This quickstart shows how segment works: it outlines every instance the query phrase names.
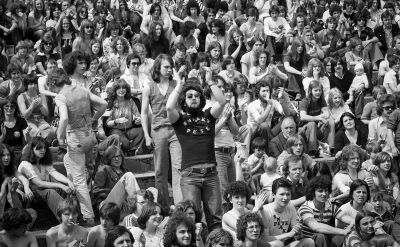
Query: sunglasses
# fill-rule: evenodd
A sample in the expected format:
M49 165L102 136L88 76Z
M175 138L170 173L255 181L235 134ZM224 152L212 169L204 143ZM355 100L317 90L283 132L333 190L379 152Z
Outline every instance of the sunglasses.
M87 26L84 28L89 29L93 29L95 27L91 26Z
M381 107L386 111L394 110L392 109L395 107L391 106L387 106L385 107Z
M123 157L121 156L123 155L115 155L117 156L113 156L112 159L117 160Z
M48 46L53 44L50 42L44 42L44 45L48 45Z
M135 66L139 66L141 64L138 62L132 62L131 65Z

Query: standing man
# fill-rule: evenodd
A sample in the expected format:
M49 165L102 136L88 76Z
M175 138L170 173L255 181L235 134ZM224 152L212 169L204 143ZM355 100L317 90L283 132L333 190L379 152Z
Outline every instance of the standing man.
M173 71L173 60L169 55L161 54L155 60L150 82L144 86L142 97L141 120L146 143L147 147L154 147L155 186L159 193L158 200L163 207L169 207L169 203L168 180L169 169L172 168L172 185L174 202L177 203L182 200L182 193L180 187L180 181L181 155L181 147L170 122L167 117L166 104L169 97L176 85L176 81L172 79ZM148 128L149 112L149 105L152 111L151 130L151 134ZM181 70L186 70L185 66L181 66ZM171 164L168 162L171 156Z
M98 143L92 127L97 126L98 120L104 113L107 107L107 102L99 97L91 93L89 90L77 85L73 85L69 76L65 73L63 69L58 69L49 74L48 83L51 91L57 93L55 100L59 113L60 118L57 133L57 137L61 147L67 147L67 153L64 157L64 162L68 176L73 182L76 189L76 193L79 201L84 220L88 226L94 226L94 214L88 187L86 182L87 180L87 168L92 160L93 152L93 147Z
M201 87L197 84L189 84L184 86L184 80L179 77L179 71L176 75L177 79L177 84L174 90L171 94L166 105L169 121L172 123L182 148L181 188L182 190L183 200L193 200L199 209L202 202L209 231L214 228L220 226L222 213L220 183L217 172L214 145L216 120L218 119L222 112L226 103L225 96L219 88L213 81L209 80L207 82L216 101L212 106L203 112L206 100Z

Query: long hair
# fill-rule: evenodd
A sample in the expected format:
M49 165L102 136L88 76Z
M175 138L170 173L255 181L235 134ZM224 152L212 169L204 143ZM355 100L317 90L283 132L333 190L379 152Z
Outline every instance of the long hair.
M160 22L156 22L156 21L152 23L149 28L149 33L148 37L153 41L160 41L165 39L165 35L164 33L163 26ZM156 27L159 26L161 27L161 32L160 37L157 37L156 34Z
M301 60L303 61L303 66L306 66L307 62L308 62L307 59L305 43L302 39L296 38L294 38L292 44L290 51L288 54L291 58L293 61L297 62ZM304 47L303 48L303 50L301 54L300 55L297 51L297 48L300 46Z
M259 60L260 56L263 54L267 55L266 56L266 65L264 66L268 67L269 63L270 63L271 57L268 51L264 50L262 51L258 54L257 58L254 62L254 66L258 66L260 65Z
M390 154L386 152L382 152L378 153L372 163L380 169L380 164L387 161L390 163L392 163L392 158ZM391 177L393 170L393 165L391 165L391 167L387 173L386 177Z
M161 214L163 214L162 211L163 210L161 206L158 203L149 201L145 203L139 216L137 220L139 228L141 228L143 231L146 227L146 224L149 219L152 215L156 215L156 208L159 207L161 211Z
M40 163L38 164L49 166L47 165L52 165L52 156L48 145L43 137L37 136L33 137L31 141L23 151L22 154L21 160L30 162L32 165L36 165L36 163ZM44 147L45 149L45 153L44 157L39 159L34 153L34 149L42 148Z
M194 84L188 84L190 85L185 85L180 95L179 96L178 103L181 109L185 112L187 112L186 99L186 92L188 92L190 90L194 90L200 94L200 103L199 108L202 109L203 109L206 103L206 99L203 93L203 91L200 85Z
M195 222L201 222L202 213L201 209L197 208L196 204L191 200L184 200L186 201L182 201L175 205L175 212L179 212L186 213L187 210L191 208L192 208L195 214Z
M341 91L340 90L336 88L332 88L331 90L330 88L328 99L328 105L330 109L333 109L334 106L333 99L335 96L339 96L341 97L341 101L339 106L342 107L346 104L345 103L343 99L343 95Z
M93 55L99 58L102 56L103 56L103 52L102 45L101 41L97 39L92 39L89 44L89 50L90 48L89 53L91 55ZM94 54L92 50L92 46L95 44L99 44L99 52L98 54Z
M219 48L220 50L220 54L218 60L222 61L223 57L223 53L221 44L217 41L212 41L209 45L207 50L207 54L209 55L211 61L211 50L216 49L214 48Z
M112 40L111 47L114 53L117 53L117 48L116 48L118 40L119 41L121 41L123 46L123 52L124 54L128 54L129 53L129 49L130 47L129 43L127 39L121 36L116 37L113 41Z
M83 20L81 24L80 29L79 37L83 40L85 39L85 27L89 26L93 26L93 29L90 39L94 39L95 37L95 33L93 21L92 23L90 20L86 19L84 20Z
M228 240L228 246L233 246L233 242L234 242L232 235L227 231L221 228L217 228L210 232L207 237L205 247L212 247L216 244L217 244L222 240Z
M339 123L339 127L340 129L344 129L344 126L343 121L345 117L349 117L350 118L354 121L356 121L356 119L354 115L350 112L345 112L341 115Z
M315 80L312 80L309 85L308 92L308 96L307 96L311 101L312 97L312 90L315 88L320 87L321 89L321 95L318 100L318 101L320 104L318 105L322 105L322 103L324 100L323 86L322 85L319 81Z
M17 168L16 163L17 162L16 160L15 153L11 151L10 147L6 144L5 145L4 143L0 145L0 175L1 183L4 178L5 174L7 176L14 176L15 172ZM5 150L7 150L9 153L10 157L10 161L8 165L6 166L2 163L2 159L1 159L3 155Z
M114 145L110 145L104 152L103 157L104 164L109 165L111 165L111 162L114 156L119 152L119 153L121 156L121 167L120 165L121 170L125 172L126 171L125 166L125 161L124 157L123 152L120 148Z
M34 18L37 19L41 17L41 16L45 17L46 15L45 5L43 0L34 0L33 4L33 8ZM41 11L37 10L36 6L36 2L39 1L41 1L43 7Z
M155 83L160 83L161 74L160 72L161 68L161 64L163 60L167 60L170 64L173 69L174 64L173 60L171 56L166 54L161 54L157 56L154 62L152 70L151 75L152 78ZM171 80L173 79L172 74L169 79Z
M68 20L70 24L69 26L69 30L71 33L72 37L74 37L78 32L75 28L71 21L73 19L69 16L63 16L65 17L61 17L60 24L57 28L56 31L56 35L58 42L61 42L63 31L64 33L63 24L64 20Z
M368 184L363 180L357 179L355 180L354 180L350 186L350 193L349 191L350 202L353 202L353 194L356 189L362 186L364 186L366 188L367 192L367 197L365 202L371 201L370 200L371 196L370 191Z
M321 78L325 76L325 72L324 65L320 60L316 58L312 58L308 63L307 73L307 77L313 77L313 67L316 66L320 66L321 70L319 74L319 75Z

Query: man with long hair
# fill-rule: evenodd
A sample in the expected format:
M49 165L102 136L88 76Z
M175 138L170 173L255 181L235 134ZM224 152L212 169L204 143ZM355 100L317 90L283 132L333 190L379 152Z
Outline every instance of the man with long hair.
M146 146L154 149L155 186L159 193L158 200L163 207L169 207L168 177L169 169L172 169L172 178L173 198L175 203L179 202L182 198L180 186L180 174L179 170L181 167L181 147L170 122L167 117L166 104L169 97L176 85L176 81L172 79L173 71L173 60L169 55L161 54L155 60L149 83L144 86L142 96L141 121L145 138ZM151 128L151 136L148 128L149 114L149 105L152 111ZM168 162L171 157L171 164Z

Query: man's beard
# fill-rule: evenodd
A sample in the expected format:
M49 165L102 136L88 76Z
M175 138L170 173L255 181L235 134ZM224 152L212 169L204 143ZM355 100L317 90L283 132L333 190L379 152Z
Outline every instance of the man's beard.
M193 116L199 116L201 114L202 110L202 109L200 105L194 108L195 107L190 107L186 105L184 111L190 115Z
M262 97L260 96L259 98L262 103L268 103L268 101Z

